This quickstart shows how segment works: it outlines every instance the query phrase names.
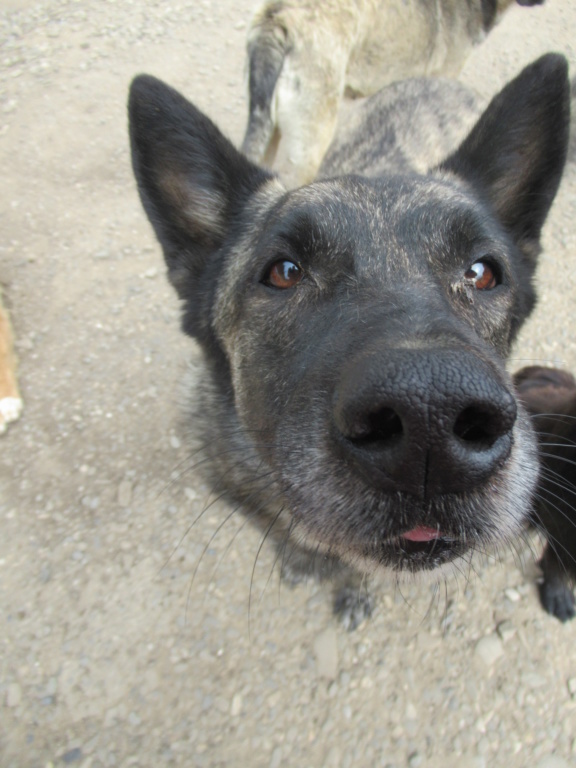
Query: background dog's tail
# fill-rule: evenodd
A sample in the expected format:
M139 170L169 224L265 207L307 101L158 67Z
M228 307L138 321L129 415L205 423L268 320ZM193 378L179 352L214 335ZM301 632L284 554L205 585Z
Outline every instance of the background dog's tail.
M265 9L264 13L255 19L248 40L249 80L249 119L242 149L249 159L257 163L270 162L271 146L275 133L274 99L275 88L283 66L284 60L290 48L287 31L277 18L273 4Z

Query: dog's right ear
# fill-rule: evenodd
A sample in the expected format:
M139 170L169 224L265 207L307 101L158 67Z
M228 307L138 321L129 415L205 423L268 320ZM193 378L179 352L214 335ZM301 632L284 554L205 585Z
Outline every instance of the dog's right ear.
M129 126L133 167L143 205L164 251L170 280L182 299L193 298L207 262L214 258L247 200L271 176L247 160L222 134L208 118L176 91L157 79L147 75L140 75L132 82L129 98Z

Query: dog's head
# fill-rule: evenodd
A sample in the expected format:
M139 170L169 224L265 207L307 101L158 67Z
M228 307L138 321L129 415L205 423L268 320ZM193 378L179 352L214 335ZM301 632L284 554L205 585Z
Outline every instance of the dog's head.
M213 424L212 435L240 430L246 456L231 451L231 462L251 462L268 491L270 512L289 514L290 526L323 549L369 569L384 565L407 570L431 569L515 532L527 514L538 472L534 438L527 418L503 367L516 332L534 305L532 281L541 230L559 183L565 159L569 118L569 91L565 59L549 54L528 67L493 100L460 148L427 176L409 175L371 179L349 176L318 182L287 193L272 175L248 162L194 106L161 82L144 75L134 81L129 99L133 163L143 203L165 252L169 276L184 304L184 329L200 341L221 400L228 402L227 424Z

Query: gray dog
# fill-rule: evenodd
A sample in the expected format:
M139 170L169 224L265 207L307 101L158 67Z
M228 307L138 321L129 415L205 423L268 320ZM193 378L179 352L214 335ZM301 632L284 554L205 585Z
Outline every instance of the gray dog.
M565 58L549 53L525 69L493 99L455 151L439 164L424 172L415 171L432 136L441 137L448 126L456 132L443 143L452 146L471 119L473 100L454 81L416 80L394 86L364 103L344 146L338 137L323 166L324 179L288 192L273 175L248 161L199 110L162 82L144 74L133 81L129 103L132 158L142 202L164 250L169 278L183 302L183 330L198 340L204 356L194 427L202 433L214 487L226 492L278 542L285 570L339 574L444 570L517 535L529 515L538 474L537 446L530 420L504 367L510 346L535 303L533 281L541 230L559 185L568 145L570 91ZM370 600L350 585L340 591L336 606L350 628L370 612ZM355 172L344 173L341 158L354 158ZM404 144L402 132L409 123L412 131Z
M250 112L243 150L252 161L276 165L288 186L297 186L314 178L335 131L339 103L343 95L368 96L395 81L418 76L456 76L473 46L481 41L514 0L274 0L264 4L253 21L248 40ZM518 0L520 5L539 5L544 0Z

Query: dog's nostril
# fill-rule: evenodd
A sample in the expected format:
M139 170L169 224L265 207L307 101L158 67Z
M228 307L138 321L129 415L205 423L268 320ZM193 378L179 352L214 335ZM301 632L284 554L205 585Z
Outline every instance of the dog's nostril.
M455 435L462 440L468 443L473 443L480 448L484 447L489 448L501 434L507 431L505 426L501 425L497 415L492 413L481 407L476 406L472 406L463 410L456 419L453 429Z
M382 408L382 409L367 416L362 426L353 437L355 443L364 444L391 442L403 433L403 427L401 419L393 409L389 408Z

